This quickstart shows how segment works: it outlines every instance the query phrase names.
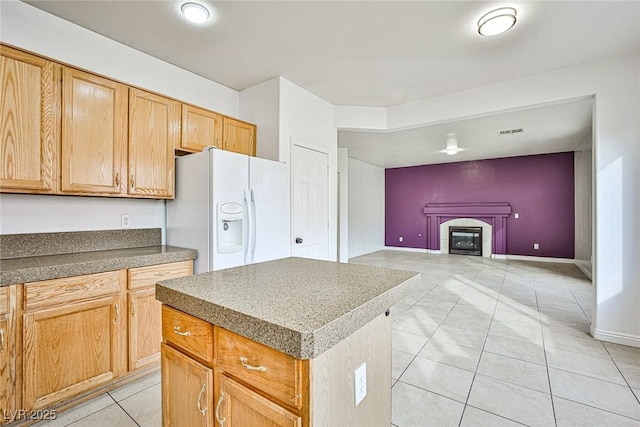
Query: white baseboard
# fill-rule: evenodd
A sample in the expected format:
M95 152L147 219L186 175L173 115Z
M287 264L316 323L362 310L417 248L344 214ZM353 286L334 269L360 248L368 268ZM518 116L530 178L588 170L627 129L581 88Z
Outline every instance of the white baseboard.
M385 246L384 249L387 250L403 251L408 252L427 253L431 253L429 249L418 248L402 247Z
M548 262L559 263L574 264L576 260L565 258L543 257L532 256L512 255L496 254L492 254L491 258L498 259L516 260L527 261Z
M376 246L378 247L374 247L363 250L358 251L354 253L349 253L348 256L349 259L365 255L379 251L383 250L386 248L383 246Z
M585 261L575 260L575 264L578 269L590 280L593 281L592 273L591 269L587 268L584 264L585 264Z
M636 347L640 348L640 336L633 335L613 332L596 329L591 329L591 333L594 338L598 340L618 344Z

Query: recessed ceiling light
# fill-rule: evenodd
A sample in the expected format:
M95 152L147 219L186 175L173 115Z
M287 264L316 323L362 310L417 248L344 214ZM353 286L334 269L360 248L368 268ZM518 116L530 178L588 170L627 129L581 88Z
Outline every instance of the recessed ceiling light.
M184 15L190 22L199 24L205 22L210 17L210 13L208 9L204 6L200 4L192 2L188 2L181 5L181 10Z
M492 36L500 34L510 29L516 22L516 17L517 13L516 9L509 7L496 9L482 16L478 22L478 31L480 35L487 36Z
M454 155L463 150L459 148L458 149L458 144L457 137L455 133L448 133L447 135L446 144L446 149L441 151L445 153L448 155Z

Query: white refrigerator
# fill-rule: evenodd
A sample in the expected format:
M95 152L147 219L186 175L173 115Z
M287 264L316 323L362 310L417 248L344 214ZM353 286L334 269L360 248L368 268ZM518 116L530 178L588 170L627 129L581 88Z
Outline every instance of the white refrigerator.
M196 249L198 254L194 264L195 274L288 257L290 253L286 171L286 164L218 149L211 147L199 153L176 158L176 186L175 199L166 202L166 244Z

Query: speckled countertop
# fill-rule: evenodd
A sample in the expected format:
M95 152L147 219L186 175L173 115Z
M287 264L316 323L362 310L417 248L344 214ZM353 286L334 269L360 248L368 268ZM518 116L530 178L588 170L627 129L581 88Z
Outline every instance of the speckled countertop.
M196 259L196 250L161 245L161 229L147 229L113 230L0 235L0 286L110 271Z
M0 260L0 286L81 275L167 263L196 259L196 250L159 245L156 246L65 254L28 257Z
M297 258L287 258L279 260L212 272L160 282L156 285L156 298L166 304L187 313L298 358L309 359L316 357L385 311L406 295L415 284L420 282L420 273L415 272L351 264L346 264Z

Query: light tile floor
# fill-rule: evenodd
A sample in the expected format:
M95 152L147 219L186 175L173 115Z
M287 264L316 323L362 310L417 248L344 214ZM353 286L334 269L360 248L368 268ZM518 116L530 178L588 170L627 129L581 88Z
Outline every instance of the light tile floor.
M575 266L568 264L491 260L486 258L449 255L431 255L393 251L382 251L349 260L354 263L421 271L423 281L402 301L393 308L392 424L399 427L420 426L640 426L640 348L597 342L588 334L593 305L592 285Z
M431 255L394 251L382 251L352 259L353 263L422 271L422 282L402 301L393 308L393 391L392 423L397 427L458 426L640 426L640 349L595 341L588 333L593 304L592 285L573 265L518 261L503 261L451 255ZM159 374L155 374L122 387L59 415L57 420L37 424L41 426L107 427L146 426L160 427L161 423Z

